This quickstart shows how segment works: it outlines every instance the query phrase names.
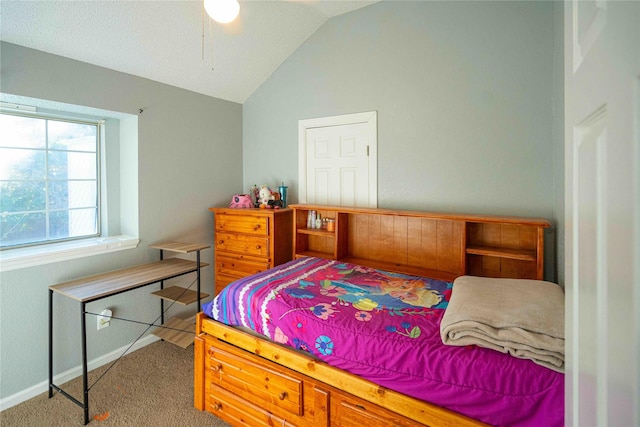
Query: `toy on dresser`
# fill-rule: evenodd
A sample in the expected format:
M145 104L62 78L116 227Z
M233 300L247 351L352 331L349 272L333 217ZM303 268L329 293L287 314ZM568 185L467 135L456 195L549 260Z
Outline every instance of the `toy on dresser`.
M278 209L282 207L282 202L280 199L280 193L271 191L268 186L262 185L258 192L258 204L261 209Z
M246 194L237 194L232 197L232 198L231 202L229 206L231 208L251 208L253 207L253 203L250 196Z
M269 205L268 204L269 201L274 199L274 195L273 197L271 190L265 185L262 185L259 190L258 205L259 203L260 208L264 208Z

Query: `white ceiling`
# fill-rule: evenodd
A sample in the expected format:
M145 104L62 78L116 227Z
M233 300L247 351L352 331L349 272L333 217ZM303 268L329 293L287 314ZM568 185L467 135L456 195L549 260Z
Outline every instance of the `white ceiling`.
M129 1L97 0L75 1L47 0L42 1L0 0L0 36L1 40L146 78L226 100L242 103L311 35L330 18L374 3L379 0L240 0L240 15L232 24L218 24L206 17L203 54L203 19L202 2L194 0L141 0Z

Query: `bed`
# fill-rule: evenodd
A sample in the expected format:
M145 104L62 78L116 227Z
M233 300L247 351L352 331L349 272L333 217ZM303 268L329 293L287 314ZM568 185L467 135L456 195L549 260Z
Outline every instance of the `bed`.
M470 335L454 328L468 325L454 316L469 302L463 300L463 289L488 289L497 283L517 296L543 284L550 287L526 297L528 302L540 297L542 306L552 299L562 304L562 292L557 285L537 280L497 278L485 284L480 277L463 275L454 280L391 271L337 259L298 255L294 260L232 283L204 307L197 317L195 349L194 399L196 408L210 411L233 425L349 426L366 424L415 426L433 425L561 426L564 418L563 336L548 342L548 335L562 335L559 331L538 333L522 347L500 346L494 341L504 337L504 328L490 337L489 346L477 340L478 329L473 327ZM488 306L505 304L503 288L488 293L470 294L474 302L484 298ZM562 316L558 305L549 305L540 318L549 317L549 312ZM543 342L544 351L530 351L539 342ZM519 339L529 326L516 332Z

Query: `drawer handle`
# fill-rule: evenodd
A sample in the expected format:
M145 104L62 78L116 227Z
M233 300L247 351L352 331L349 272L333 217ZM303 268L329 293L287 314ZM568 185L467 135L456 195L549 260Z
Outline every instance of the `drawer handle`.
M261 246L260 245L256 245L256 249L261 249Z
M218 244L219 243L220 244L224 244L224 240L219 240Z
M288 394L286 391L285 392L281 392L278 397L281 400L285 400L287 398Z
M217 402L213 404L213 406L214 410L218 411L221 410L222 406L220 403Z
M254 226L253 230L256 231L260 229L262 227L260 226L262 225L258 224Z
M223 367L220 363L219 365L215 366L212 366L211 369L213 372L217 372L222 371Z

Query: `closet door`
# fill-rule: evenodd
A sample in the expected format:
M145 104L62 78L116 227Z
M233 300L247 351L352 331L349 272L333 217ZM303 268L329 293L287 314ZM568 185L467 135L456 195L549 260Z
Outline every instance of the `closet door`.
M304 120L299 120L299 203L356 207L377 207L377 112L361 113Z

